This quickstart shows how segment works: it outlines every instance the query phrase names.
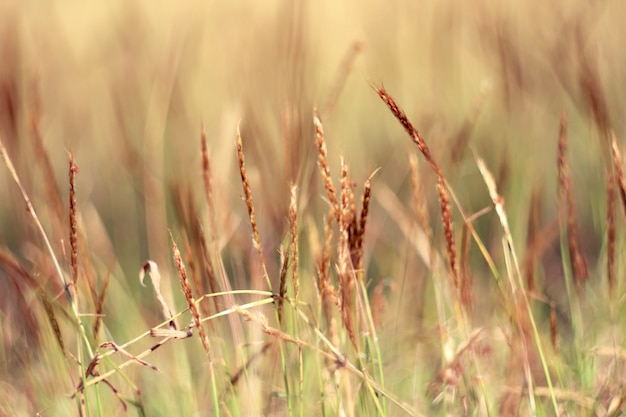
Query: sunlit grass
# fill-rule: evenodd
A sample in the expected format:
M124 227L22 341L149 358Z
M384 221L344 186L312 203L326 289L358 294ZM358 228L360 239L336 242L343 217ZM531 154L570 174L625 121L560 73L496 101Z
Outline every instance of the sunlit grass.
M626 189L621 162L626 126L623 122L626 9L622 3L541 2L369 2L156 3L137 0L96 5L77 2L39 5L17 2L0 6L0 132L3 160L0 176L0 294L0 415L327 415L620 415L624 407L623 235ZM152 280L143 287L140 272L160 275L160 287Z

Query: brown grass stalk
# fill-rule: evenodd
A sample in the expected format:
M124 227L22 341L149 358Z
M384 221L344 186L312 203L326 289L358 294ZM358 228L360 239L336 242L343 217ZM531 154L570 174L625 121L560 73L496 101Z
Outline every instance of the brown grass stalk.
M608 284L609 298L613 299L615 288L615 265L616 243L615 210L616 201L615 178L616 174L613 169L608 169L607 176L607 257L607 272Z
M354 269L350 255L350 228L356 215L354 205L354 200L352 186L349 177L349 167L342 156L341 161L341 212L339 228L338 265L341 299L341 305L342 321L350 339L354 347L358 352L358 346L354 326L352 314L353 281Z
M215 239L216 233L215 216L216 216L213 196L214 192L212 182L212 175L207 143L207 138L205 129L202 126L201 131L201 142L202 164L203 181L206 201L209 212L209 231L213 239Z
M371 180L377 171L376 171L370 175L366 181L363 190L362 199L356 238L354 252L355 250L355 267L358 273L361 277L364 268L363 265L363 255L364 251L363 246L364 242L371 199Z
M184 239L186 255L187 263L189 267L191 278L195 292L200 295L205 294L201 279L194 260L193 251L190 244L186 234ZM200 303L200 308L203 316L207 317L211 315L208 302L204 303ZM209 325L213 327L213 322L210 320Z
M196 219L196 225L198 233L202 255L204 269L208 280L210 291L214 293L218 292L220 287L219 287L217 282L206 239L206 236L200 220L201 219ZM215 311L218 311L217 299L213 298L215 309ZM222 288L223 291L228 291L230 288Z
M173 256L178 272L182 290L187 302L188 307L191 312L193 320L209 363L211 363L211 351L209 341L201 320L200 314L196 305L187 275L186 269L183 262L180 252L173 237L170 232L170 236L172 243Z
M446 244L446 248L450 269L453 276L453 281L456 289L458 290L458 274L456 266L456 255L451 205L449 197L446 191L444 178L442 176L438 176L437 181L437 191L439 196L443 227Z
M610 125L610 120L607 101L604 95L600 78L597 68L592 68L592 65L598 62L597 57L590 56L589 49L585 47L587 35L582 32L582 25L577 25L574 36L574 42L577 48L576 55L578 59L579 68L578 77L579 88L583 94L583 98L586 102L588 108L591 112L592 117L601 135L603 140L608 137Z
M552 243L559 237L559 221L558 216L554 218L547 224L539 228L541 220L539 214L541 205L540 202L540 192L536 190L531 198L527 243L525 255L523 262L526 281L526 288L528 292L534 292L536 288L535 277L535 266L538 260L542 258L551 247Z
M559 193L559 203L562 208L565 203L565 211L567 219L568 245L574 280L578 292L582 292L582 285L588 277L586 263L580 249L577 225L577 219L574 204L574 199L572 191L572 185L568 158L567 153L568 140L567 135L567 116L564 111L561 116L560 125L558 147L558 158L559 184L560 188Z
M331 306L334 305L340 308L339 299L331 280L330 273L331 253L333 237L333 229L332 225L334 221L333 215L334 210L331 206L330 212L326 220L324 230L324 242L321 255L317 262L317 286L322 305L325 318L328 324L331 324L332 314Z
M332 285L330 274L331 251L333 236L333 227L332 229L333 218L329 213L324 226L324 241L321 253L317 263L318 281L318 285L317 285L320 296L323 298L327 286ZM331 212L334 211L331 207Z
M348 244L350 259L350 271L356 271L357 259L356 260L357 252L356 247L358 235L358 219L356 205L355 190L355 183L350 178L348 169L346 179L342 178L342 200L345 200L345 204L342 208L342 220L348 232ZM346 163L346 170L348 167Z
M456 286L458 283L458 274L456 266L456 252L454 244L454 235L450 200L447 191L445 179L441 168L434 158L428 146L422 137L409 120L403 110L400 109L393 99L382 86L374 87L378 95L388 107L396 118L402 125L426 160L437 177L437 190L439 197L443 228L446 241L446 246L450 269Z
M559 344L558 333L557 321L556 306L553 302L550 305L550 338L552 347L554 351L558 353Z
M201 258L201 249L194 222L197 217L193 195L189 185L179 182L171 184L171 193L173 197L174 212L180 224L181 229L184 231L183 238L184 250L192 285L196 294L205 294L205 289L202 283L201 274L194 257L194 251ZM200 303L200 307L203 316L210 316L210 301L204 303ZM213 326L212 321L209 325Z
M287 281L287 276L289 265L289 257L285 255L284 247L280 247L280 257L281 267L279 275L279 290L277 302L277 309L278 321L281 325L283 322L283 316L284 302L286 297Z
M314 109L313 119L316 133L316 144L318 152L318 162L322 177L329 201L333 210L332 216L336 219L337 223L340 223L340 209L338 200L334 185L333 185L329 166L323 126L322 122L318 114L317 109Z
M473 305L472 279L471 275L469 262L471 243L471 234L468 225L465 223L462 231L461 246L460 273L459 279L460 281L459 285L460 299L462 304L469 310Z
M70 256L72 277L75 293L77 290L76 286L78 281L78 255L77 208L75 182L75 177L79 170L78 166L75 164L73 155L70 151L69 156L69 213L70 239L70 245L71 251Z
M53 330L55 337L60 348L64 356L66 356L66 352L64 343L63 339L57 319L52 305L46 294L43 290L39 290L39 296L44 308L46 315Z
M249 180L247 174L241 134L239 124L237 127L237 136L236 147L240 172L244 194L253 236L253 242L258 254L268 289L271 290L271 283L267 272L265 258L256 220L255 212ZM254 277L251 278L254 286L260 289L261 283Z
M292 185L290 203L288 213L288 220L291 239L290 248L290 254L292 270L292 283L296 305L298 305L299 299L299 263L298 256L299 258L298 235L298 220L297 187Z
M349 253L351 233L355 228L356 209L353 186L349 174L349 167L343 156L340 158L341 170L341 182L340 180L341 190L340 221L339 226L340 235L339 250L341 251L344 247L348 249ZM348 268L348 259L346 258L345 266Z
M95 339L98 340L99 330L102 323L103 312L104 308L104 303L107 293L108 288L110 281L110 274L107 274L104 283L96 301L96 309L95 307L96 314L95 321L93 327L93 334Z
M330 342L334 346L338 346L339 342L337 321L333 314L334 309L333 305L340 309L340 302L331 280L330 273L331 252L333 237L334 208L329 206L329 213L326 219L324 229L324 241L322 249L317 262L317 287L319 294L321 305L321 312L326 325L326 334ZM332 360L327 360L327 368L328 376L325 375L324 391L326 395L334 395L335 390L334 385L330 383L330 379L334 379L337 375Z
M444 178L440 167L435 160L429 148L424 140L417 130L414 127L402 109L400 109L393 99L382 86L374 87L378 95L388 107L396 118L401 124L409 135L431 167L438 177Z

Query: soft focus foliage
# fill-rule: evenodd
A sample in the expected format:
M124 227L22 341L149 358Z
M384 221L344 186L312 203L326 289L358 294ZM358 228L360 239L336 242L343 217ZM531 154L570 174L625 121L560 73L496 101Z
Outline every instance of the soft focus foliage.
M0 165L0 415L119 415L206 415L220 410L225 415L375 415L490 415L619 414L625 386L623 298L624 192L619 150L624 151L626 87L626 3L618 1L325 1L164 1L48 2L5 0L0 5L0 138L69 282L77 259L78 281L65 291L41 236L8 169ZM160 268L162 296L175 316L204 293L233 290L285 291L290 302L272 304L267 293L234 294L201 300L195 323L221 310L231 314L203 322L208 339L170 339L156 350L149 329L173 330L160 300L140 284L138 273L149 259ZM380 101L381 87L392 97L433 154L428 158L399 115ZM71 400L89 363L114 386L90 385ZM577 281L571 258L585 260L589 279ZM239 131L245 156L245 191L235 143ZM70 192L67 153L78 166ZM185 329L192 316L187 312L175 318L179 331ZM561 114L567 114L567 134L559 139ZM182 256L173 262L170 233ZM206 133L206 159L202 159L201 131ZM115 349L142 334L143 338L114 353ZM177 276L187 264L182 292ZM254 204L254 238L248 214ZM95 366L95 351L108 354ZM328 195L330 177L338 201ZM449 259L454 257L456 274L449 272ZM148 348L144 364L135 357ZM320 157L322 138L328 151Z

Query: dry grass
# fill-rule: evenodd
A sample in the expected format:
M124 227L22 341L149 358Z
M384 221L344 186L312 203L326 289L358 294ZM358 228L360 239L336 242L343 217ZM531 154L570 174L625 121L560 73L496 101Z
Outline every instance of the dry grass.
M578 231L576 211L574 205L574 196L572 188L572 183L568 158L567 143L567 115L562 112L560 123L558 146L558 168L560 181L559 186L559 200L561 209L559 213L563 213L567 227L569 254L571 260L574 280L577 289L580 294L584 282L588 277L586 262L581 252Z
M316 136L316 142L318 153L318 161L327 195L330 204L333 211L332 214L338 223L340 222L340 215L341 213L334 185L333 184L329 166L323 125L316 110L314 110L313 118Z
M240 130L238 126L237 133L236 148L240 174L243 188L245 201L252 230L252 234L254 246L258 253L260 262L268 288L271 290L271 284L269 276L267 273L265 257L258 229L250 185L246 169L244 153L243 152L243 145ZM262 288L261 281L254 277L251 277L253 281L251 285L255 288Z
M451 209L450 200L446 186L446 181L442 169L433 156L428 146L425 141L409 120L406 115L398 106L393 99L382 86L374 88L378 95L388 107L403 127L426 160L435 174L437 179L437 192L439 196L441 215L445 238L447 256L455 287L458 289L458 274L456 262L456 250L454 242L454 234Z
M626 370L624 304L623 215L626 211L626 185L621 154L623 88L623 4L572 2L508 4L482 0L471 6L427 1L418 5L302 3L162 5L136 0L125 4L40 8L0 5L0 148L5 168L0 173L0 293L0 415L153 416L178 415L469 416L624 415ZM561 113L557 147L551 141Z

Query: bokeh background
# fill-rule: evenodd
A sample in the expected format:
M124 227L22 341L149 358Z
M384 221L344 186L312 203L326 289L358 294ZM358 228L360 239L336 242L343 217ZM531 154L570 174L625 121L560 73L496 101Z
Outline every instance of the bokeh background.
M324 122L332 172L339 174L339 154L344 156L359 187L374 170L380 168L373 181L374 197L366 246L366 275L372 287L383 281L392 304L387 328L400 342L394 349L411 349L418 336L397 318L428 314L429 304L415 305L427 285L415 278L426 270L401 231L403 226L386 203L391 191L406 214L412 215L408 154L418 151L372 88L383 84L428 142L468 216L491 204L471 152L481 155L497 178L521 256L526 248L529 223L537 212L539 228L547 228L557 217L557 144L560 114L568 113L571 167L583 245L595 282L601 285L603 265L599 261L604 233L607 154L606 133L613 130L621 147L626 136L626 24L626 3L619 1L298 1L163 1L51 2L3 0L0 5L0 135L61 259L67 267L67 157L71 151L79 167L77 194L85 255L82 266L98 286L108 274L113 278L105 310L108 333L115 339L129 339L159 319L151 292L141 287L136 275L146 258L156 261L166 273L172 269L168 230L180 237L182 200L201 217L207 214L203 191L200 131L206 130L216 198L216 215L224 262L235 287L246 288L253 251L235 152L236 128L240 125L261 234L271 276L277 276L279 261L277 251L285 236L290 183L298 185L304 248L321 234L327 207L318 171L312 117L316 106ZM8 272L0 272L3 348L0 358L2 400L31 415L42 408L36 397L43 391L62 402L48 386L56 377L38 357L50 349L40 347L36 290L43 288L53 299L61 293L24 204L6 169L0 169L0 247L35 280L11 281ZM472 253L477 316L487 323L494 307L487 301L496 288L479 251ZM562 287L557 231L544 252L539 284L557 300ZM501 246L501 233L494 215L477 218L477 231L495 253ZM425 190L437 242L442 242L433 176L422 162ZM174 400L164 393L163 416ZM303 267L313 271L313 260L303 255ZM171 388L174 395L190 395L187 388ZM135 326L126 325L130 316L142 320ZM70 393L71 383L58 388Z

